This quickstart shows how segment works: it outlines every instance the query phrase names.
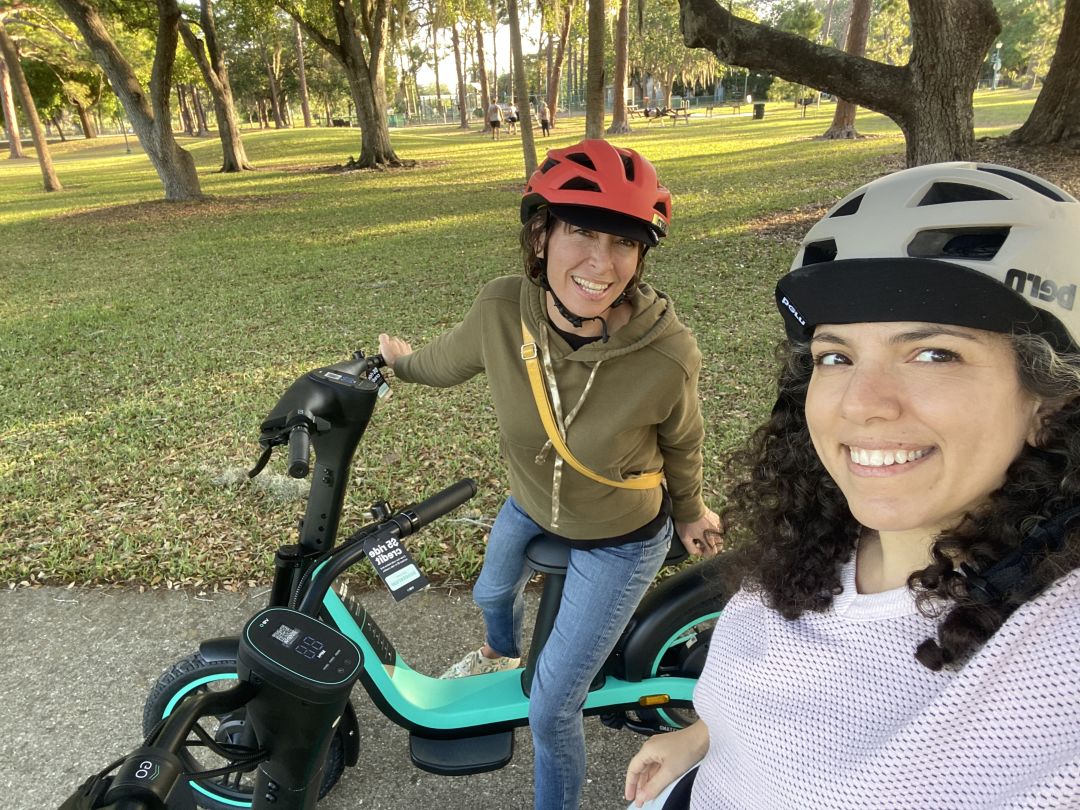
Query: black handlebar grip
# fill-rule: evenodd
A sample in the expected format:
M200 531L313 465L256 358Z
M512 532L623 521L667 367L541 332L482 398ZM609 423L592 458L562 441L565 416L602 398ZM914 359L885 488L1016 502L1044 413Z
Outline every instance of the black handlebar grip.
M295 478L304 478L309 474L310 466L310 433L307 425L300 424L293 427L290 432L288 445L289 449L288 476Z
M401 536L406 536L448 513L466 502L476 494L477 486L474 480L466 478L422 501L402 509L399 515L403 520L395 520L401 531Z

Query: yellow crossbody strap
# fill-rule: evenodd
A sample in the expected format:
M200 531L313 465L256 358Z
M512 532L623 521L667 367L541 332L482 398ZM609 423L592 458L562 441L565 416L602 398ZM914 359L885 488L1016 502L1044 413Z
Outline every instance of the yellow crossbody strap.
M546 388L543 380L542 371L538 357L538 348L534 338L523 319L521 323L522 328L523 344L521 348L521 356L525 363L530 385L540 418L546 433L557 453L575 470L594 481L617 488L637 490L648 490L660 486L662 482L662 471L655 471L622 481L609 479L595 472L577 460L563 440L557 427Z

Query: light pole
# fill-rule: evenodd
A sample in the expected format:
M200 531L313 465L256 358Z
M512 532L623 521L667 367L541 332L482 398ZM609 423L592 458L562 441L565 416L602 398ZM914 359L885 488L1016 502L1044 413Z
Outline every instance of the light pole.
M991 66L992 70L991 79L991 91L997 90L1000 70L1002 65L1001 56L1001 50L1003 46L1003 42L999 40L996 43L994 52L991 58Z

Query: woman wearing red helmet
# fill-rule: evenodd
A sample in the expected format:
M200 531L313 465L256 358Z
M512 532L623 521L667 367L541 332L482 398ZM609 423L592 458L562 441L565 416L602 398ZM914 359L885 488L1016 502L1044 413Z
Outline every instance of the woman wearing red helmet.
M633 150L617 148L602 140L589 140L552 152L531 178L521 203L521 242L526 274L495 279L483 288L463 322L415 352L403 340L380 334L380 351L399 379L437 386L453 386L485 371L499 422L500 442L512 490L491 529L483 567L473 594L485 617L486 641L443 675L459 677L518 667L522 650L522 591L531 574L523 552L531 539L543 533L568 543L571 553L560 611L538 663L530 695L530 719L536 758L536 808L577 808L586 765L581 709L591 682L665 558L675 528L691 554L714 554L718 519L702 500L702 425L697 388L701 356L691 335L677 319L670 299L640 281L644 255L668 230L671 194L658 183L654 167ZM548 411L554 444L540 417Z

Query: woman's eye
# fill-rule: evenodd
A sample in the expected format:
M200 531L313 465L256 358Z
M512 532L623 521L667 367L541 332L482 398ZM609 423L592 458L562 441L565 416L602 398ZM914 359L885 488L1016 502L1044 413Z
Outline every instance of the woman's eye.
M850 364L850 360L844 355L838 352L823 352L814 356L814 366L834 366Z
M637 247L637 242L628 238L619 240L618 244L622 247L632 249Z
M580 227L576 227L573 232L580 235L587 236L592 236L593 232L589 229Z
M916 354L914 359L916 362L943 363L952 362L960 359L958 354L948 350L931 348L922 350Z

